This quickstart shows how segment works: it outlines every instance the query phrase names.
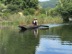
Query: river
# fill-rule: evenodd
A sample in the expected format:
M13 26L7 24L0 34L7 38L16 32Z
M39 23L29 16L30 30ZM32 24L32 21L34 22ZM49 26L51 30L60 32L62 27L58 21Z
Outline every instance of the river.
M47 24L49 25L49 29L40 29L32 30L20 31L19 28L9 27L0 28L0 54L72 54L72 24Z

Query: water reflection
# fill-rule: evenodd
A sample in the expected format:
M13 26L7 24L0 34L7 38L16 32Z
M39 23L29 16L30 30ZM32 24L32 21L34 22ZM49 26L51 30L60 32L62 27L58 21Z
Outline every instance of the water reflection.
M12 28L6 28L0 29L0 54L72 54L72 25L61 25L63 26L49 28L47 31L47 29L45 30L39 30L37 29L33 30L29 30L23 31L25 30L20 30Z
M6 29L2 29L0 33L0 38L1 36L0 41L0 54L35 54L36 49L35 49L38 44L39 40L38 36L36 39L35 37L32 30L28 31L30 30L22 32L18 32L17 30Z
M72 54L72 25L62 25L64 26L54 27L49 29L48 32L47 32L44 34L40 35L40 42L38 43L40 43L38 47L35 49L37 49L35 54Z
M38 33L38 29L34 29L33 33L34 31L34 35L37 39Z
M42 38L41 37L40 42L39 46L35 49L37 49L36 52L36 54L72 54L72 46L66 45L61 45L60 43L62 42L58 40L55 40L47 38L45 39L46 38Z
M25 32L27 30L19 30L19 33Z
M33 29L33 31L32 29L33 33L36 39L38 35L38 29ZM19 33L23 33L29 31L29 30L20 30ZM30 30L30 31L31 31L31 30Z

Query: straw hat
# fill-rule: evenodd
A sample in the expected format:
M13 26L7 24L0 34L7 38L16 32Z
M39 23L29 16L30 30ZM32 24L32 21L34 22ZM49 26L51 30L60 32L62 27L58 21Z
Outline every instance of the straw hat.
M34 20L37 20L37 18L34 18Z

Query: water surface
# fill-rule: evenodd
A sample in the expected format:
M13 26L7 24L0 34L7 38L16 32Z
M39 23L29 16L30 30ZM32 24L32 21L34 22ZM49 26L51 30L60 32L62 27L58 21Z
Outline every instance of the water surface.
M0 28L0 54L72 54L72 25L70 24L64 24L66 25L62 24L53 24L51 25L52 24L48 25L51 27L48 29L40 29L34 30L20 31L17 27L17 29L13 27L8 27Z

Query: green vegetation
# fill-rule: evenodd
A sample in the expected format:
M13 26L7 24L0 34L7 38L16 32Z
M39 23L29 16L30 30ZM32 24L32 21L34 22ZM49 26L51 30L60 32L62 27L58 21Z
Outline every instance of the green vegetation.
M62 23L64 21L65 22L69 22L69 18L71 18L72 17L71 12L72 14L72 6L71 2L72 2L71 0L51 0L47 2L43 2L38 2L38 0L1 0L0 3L0 24L4 25L2 24L6 25L4 24L13 25L11 24L15 25L24 24L24 25L29 24L31 24L33 19L34 18L38 18L39 24L56 23ZM46 3L46 6L44 6L44 7L43 9L42 7L43 3L44 5ZM40 3L41 4L42 4L41 6ZM45 7L46 7L47 7L46 9ZM49 8L50 7L52 8Z
M25 25L32 24L32 22L33 18L37 18L38 19L38 23L41 24L56 23L62 23L62 20L60 16L52 16L54 17L44 15L43 13L41 16L41 14L38 16L32 15L34 16L30 15L26 16L21 16L18 14L12 14L14 15L10 15L6 18L9 18L5 20L4 18L1 22L0 20L0 24L5 25Z
M59 2L57 6L56 5L56 10L62 17L64 22L69 22L69 18L72 18L72 0L59 0Z
M24 12L26 15L30 13L29 12L33 12L29 14L34 14L34 11L36 11L38 8L38 0L1 0L0 3L0 13L4 13L2 14L7 13L11 13L12 14L20 12ZM32 11L32 10L33 10L33 11Z
M47 2L40 2L40 4L44 9L46 7L47 9L49 5L51 8L48 12L52 15L61 15L63 19L63 22L69 22L69 18L72 18L72 0L51 0ZM54 7L55 8L52 8L53 6ZM49 4L50 2L50 6ZM56 5L54 6L52 5Z

